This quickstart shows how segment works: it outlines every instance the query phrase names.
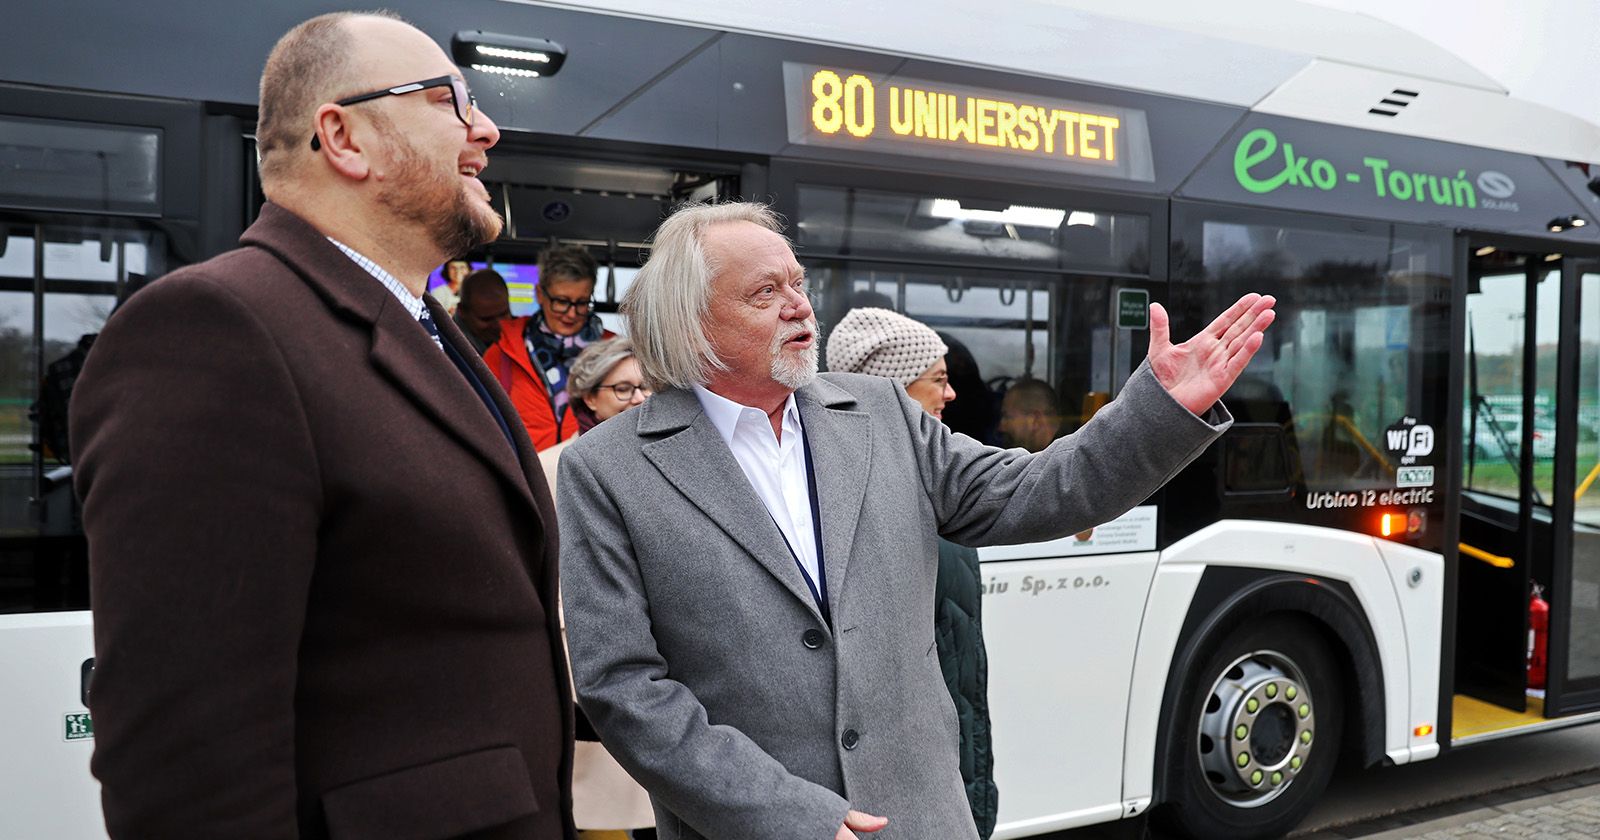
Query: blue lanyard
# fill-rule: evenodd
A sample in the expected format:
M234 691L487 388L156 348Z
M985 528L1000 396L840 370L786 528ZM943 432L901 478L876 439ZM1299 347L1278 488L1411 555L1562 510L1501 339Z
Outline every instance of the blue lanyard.
M813 458L809 442L802 428L801 433L808 484L808 492L817 560L817 580L814 581L781 528L778 529L787 549L793 558L825 621L831 629L831 617L826 595L827 591L820 512Z

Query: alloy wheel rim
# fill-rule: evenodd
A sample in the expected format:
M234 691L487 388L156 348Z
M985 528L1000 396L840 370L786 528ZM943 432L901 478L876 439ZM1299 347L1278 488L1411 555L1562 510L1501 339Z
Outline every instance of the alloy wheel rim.
M1224 668L1210 687L1198 724L1196 748L1204 778L1215 796L1240 809L1261 807L1283 795L1309 763L1315 739L1316 707L1302 671L1292 659L1277 651L1261 650L1243 655Z

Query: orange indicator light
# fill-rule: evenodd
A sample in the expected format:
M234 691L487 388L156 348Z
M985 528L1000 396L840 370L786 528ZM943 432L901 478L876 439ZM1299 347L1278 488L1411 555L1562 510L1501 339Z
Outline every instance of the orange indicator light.
M1383 513L1381 519L1381 524L1380 531L1382 536L1387 537L1391 536L1394 531L1393 524L1394 515L1389 513Z
M1425 737L1433 733L1434 727L1429 724L1424 724L1416 727L1414 730L1415 737Z

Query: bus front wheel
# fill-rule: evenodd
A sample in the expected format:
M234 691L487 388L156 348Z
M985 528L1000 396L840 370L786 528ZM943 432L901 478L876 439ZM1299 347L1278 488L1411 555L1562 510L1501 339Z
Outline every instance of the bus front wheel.
M1344 709L1338 669L1326 642L1308 622L1281 613L1248 620L1210 645L1202 666L1185 679L1177 725L1167 748L1166 804L1161 810L1163 821L1182 834L1199 840L1279 837L1300 823L1327 785L1338 756Z

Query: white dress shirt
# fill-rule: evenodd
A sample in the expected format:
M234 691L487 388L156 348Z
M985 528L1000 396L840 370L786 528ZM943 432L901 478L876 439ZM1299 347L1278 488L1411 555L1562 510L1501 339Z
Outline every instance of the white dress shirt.
M801 421L794 396L790 394L783 409L781 442L774 433L768 415L761 410L739 404L696 385L694 390L704 411L728 446L731 453L800 562L814 589L819 578L817 549L809 495L810 490L805 461Z
M425 303L420 296L416 295L390 273L377 264L354 249L331 237L325 237L334 245L375 278L398 299L411 318L420 322L426 309ZM442 339L437 335L432 335L433 341L443 350Z

